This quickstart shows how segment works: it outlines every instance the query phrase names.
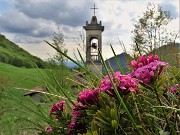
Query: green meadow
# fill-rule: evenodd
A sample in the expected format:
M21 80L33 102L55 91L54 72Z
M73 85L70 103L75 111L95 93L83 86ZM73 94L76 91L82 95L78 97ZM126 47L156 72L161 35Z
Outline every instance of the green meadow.
M42 81L40 73L44 75L45 75L44 69L30 68L16 67L8 64L2 63L0 61L0 73L1 77L5 77L8 78L9 85L6 90L15 94L19 93L23 94L25 91L20 90L19 88L26 89L30 89L34 87L38 86L42 84ZM2 83L1 85L3 85Z
M16 107L20 109L21 108L18 103L14 100L8 99L4 96L4 94L9 95L11 95L19 101L28 102L27 106L32 106L28 100L32 100L31 99L24 96L24 95L27 91L28 90L40 85L44 84L43 83L41 75L45 76L45 69L32 68L16 67L15 66L3 63L0 62L0 122L0 127L1 131L0 134L3 130L3 133L8 134L18 134L19 133L23 134L27 134L28 133L19 132L17 133L17 130L15 127L18 126L23 128L27 126L23 126L23 120L21 120L22 125L18 125L18 121L15 121L15 116L21 116L22 114L19 114L19 111L14 108ZM23 114L23 116L27 116L28 112L24 114ZM35 134L33 133L29 132L31 133L29 134Z

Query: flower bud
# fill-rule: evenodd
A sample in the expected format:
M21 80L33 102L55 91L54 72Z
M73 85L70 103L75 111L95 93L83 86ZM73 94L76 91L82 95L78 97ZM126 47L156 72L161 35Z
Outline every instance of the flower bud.
M111 117L112 119L116 119L116 113L115 109L111 109L110 112Z
M117 129L118 127L117 121L116 120L112 120L111 123L113 128Z

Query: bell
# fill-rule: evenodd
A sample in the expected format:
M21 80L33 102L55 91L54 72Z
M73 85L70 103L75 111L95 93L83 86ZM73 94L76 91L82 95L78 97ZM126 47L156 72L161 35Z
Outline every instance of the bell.
M97 44L96 43L92 43L91 47L94 49L97 49Z

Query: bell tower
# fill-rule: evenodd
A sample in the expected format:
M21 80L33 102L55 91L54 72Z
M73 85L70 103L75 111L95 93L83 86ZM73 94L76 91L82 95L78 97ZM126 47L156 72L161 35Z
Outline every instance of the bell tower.
M86 63L90 70L98 75L99 73L98 68L101 72L102 70L102 65L100 57L98 50L98 47L101 52L102 52L102 33L104 30L104 26L102 26L101 21L98 24L97 17L95 15L95 10L96 8L94 3L94 8L90 8L93 9L94 9L94 14L91 19L91 21L89 24L87 20L86 22L86 26L83 26L86 32Z

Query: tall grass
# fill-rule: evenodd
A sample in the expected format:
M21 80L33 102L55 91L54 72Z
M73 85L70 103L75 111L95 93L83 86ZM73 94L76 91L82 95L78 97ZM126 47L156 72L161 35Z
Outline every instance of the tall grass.
M79 63L67 55L48 43L51 46L64 56L78 65L84 74L85 71L86 75L83 79L84 83L79 88L80 93L77 95L74 94L70 86L72 82L76 82L78 80L73 80L70 76L66 77L69 79L64 78L64 82L69 81L66 85L62 85L58 80L58 76L52 72L51 80L54 83L50 83L46 77L40 72L42 80L46 87L45 91L41 92L46 102L42 103L32 101L30 98L23 98L23 101L9 94L5 96L4 100L13 101L13 108L17 110L16 114L10 113L6 115L14 121L20 119L20 123L27 124L27 127L23 127L25 131L31 129L36 130L36 133L41 134L76 134L97 135L112 134L116 135L120 134L124 135L131 134L154 135L161 134L159 135L169 134L178 135L180 132L180 124L179 126L180 118L180 106L179 99L180 88L179 84L180 76L179 68L164 67L168 64L157 59L157 56L152 55L150 56L142 56L130 62L134 70L130 74L126 75L122 70L122 68L118 60L116 59L120 72L113 72L112 68L108 69L103 59L101 52L99 51L106 74L104 77L100 77L89 70L86 66ZM7 126L3 126L2 132L7 131ZM148 72L145 74L144 68L148 68ZM150 66L152 63L158 65ZM12 108L7 108L7 111L11 110ZM7 123L9 119L5 119ZM112 51L114 52L113 48L111 47ZM162 67L164 68L162 73Z

